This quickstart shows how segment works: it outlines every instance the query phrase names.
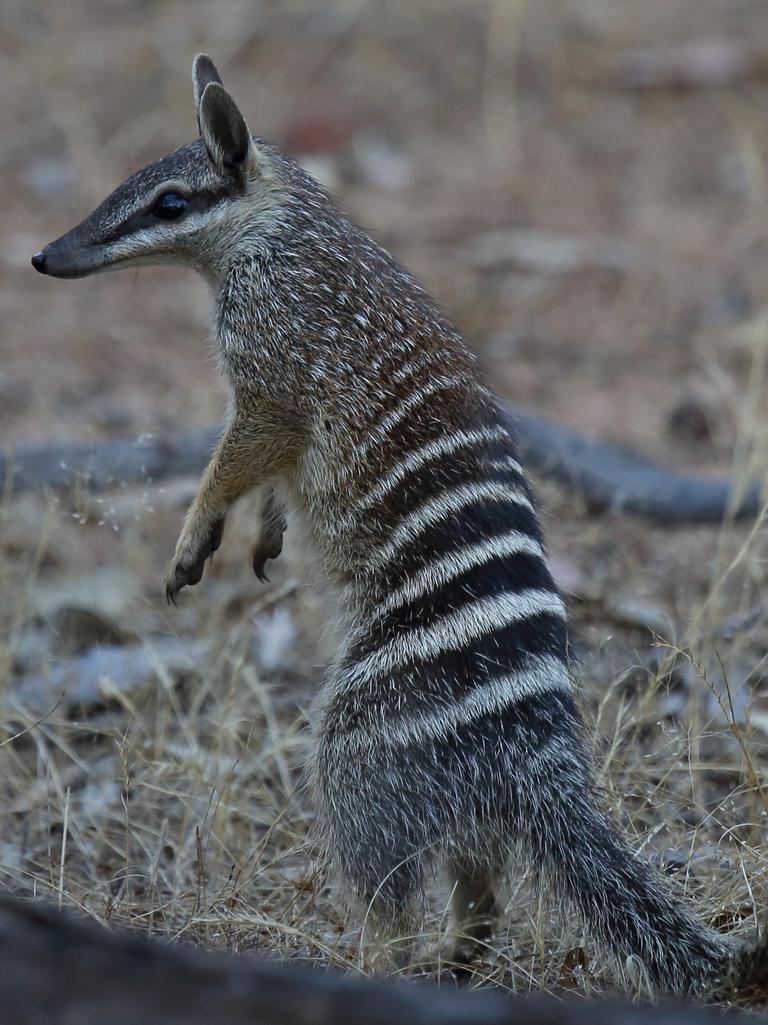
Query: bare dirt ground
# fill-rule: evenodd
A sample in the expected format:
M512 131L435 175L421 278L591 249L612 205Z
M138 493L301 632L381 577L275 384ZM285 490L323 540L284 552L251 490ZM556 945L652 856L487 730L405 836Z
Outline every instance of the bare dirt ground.
M7 449L22 440L137 436L214 422L225 405L207 343L208 296L192 276L163 268L68 283L39 278L28 265L30 255L81 218L131 170L191 138L194 125L189 70L195 51L210 51L257 132L281 144L338 192L348 209L427 283L482 356L490 382L505 396L573 427L633 446L668 466L744 477L765 471L768 231L768 8L759 0L538 0L284 3L7 0L0 15L0 169L3 203L0 225L0 438ZM0 506L0 885L145 932L243 951L256 950L363 970L359 928L315 872L307 840L313 811L301 784L306 715L330 649L303 567L290 547L265 588L249 574L250 508L239 509L206 580L170 611L162 599L163 574L194 482L147 483L103 496L8 496ZM763 524L668 530L616 516L586 517L577 498L539 481L555 573L571 597L575 641L605 800L641 849L684 889L705 921L750 935L768 904L765 771L768 766L767 616L762 603L767 555ZM606 963L559 905L530 899L530 880L511 878L503 929L478 970L476 984L593 993L611 988ZM434 938L446 930L446 895L438 888L429 927Z

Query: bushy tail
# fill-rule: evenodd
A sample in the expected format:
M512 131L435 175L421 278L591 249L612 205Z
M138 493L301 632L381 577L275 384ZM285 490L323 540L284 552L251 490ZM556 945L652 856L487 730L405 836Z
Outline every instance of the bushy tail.
M588 786L571 785L555 789L551 782L536 794L527 840L536 866L543 874L555 875L561 891L568 895L596 939L623 963L632 956L641 959L653 986L664 994L684 996L727 994L768 983L768 940L764 937L757 946L740 948L696 919L666 888L651 866L636 856L594 805Z
M727 969L720 982L711 995L716 999L732 999L736 997L745 998L751 1001L765 1002L768 998L768 930L764 927L755 944L745 944L733 950Z

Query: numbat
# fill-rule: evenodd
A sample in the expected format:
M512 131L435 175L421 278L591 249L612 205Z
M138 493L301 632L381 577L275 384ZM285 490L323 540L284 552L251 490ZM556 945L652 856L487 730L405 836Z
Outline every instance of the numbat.
M406 937L418 932L427 867L442 865L452 874L458 961L466 962L490 936L497 911L493 888L514 852L574 905L598 941L621 962L639 958L656 989L667 993L709 994L765 976L763 947L740 947L698 922L633 852L598 808L568 665L566 609L550 574L529 486L494 398L481 383L473 356L425 290L382 248L346 219L326 192L296 164L250 132L208 57L194 61L193 82L200 138L132 175L82 223L32 258L37 271L69 279L120 267L171 261L192 266L209 282L215 297L215 334L221 366L232 388L232 414L182 529L167 583L168 600L201 579L206 561L220 545L227 512L234 502L257 485L269 489L252 563L258 575L280 552L286 505L301 524L320 568L337 593L344 638L322 690L313 729L311 775L324 855L378 936Z

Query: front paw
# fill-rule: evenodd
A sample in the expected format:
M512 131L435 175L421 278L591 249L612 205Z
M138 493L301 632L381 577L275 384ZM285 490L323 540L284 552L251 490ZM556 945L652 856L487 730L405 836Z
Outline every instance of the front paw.
M173 564L166 581L166 599L168 603L176 605L178 593L183 587L197 584L202 578L206 561L217 551L221 543L225 520L223 516L212 524L208 530L193 533L189 538L182 537L177 546Z

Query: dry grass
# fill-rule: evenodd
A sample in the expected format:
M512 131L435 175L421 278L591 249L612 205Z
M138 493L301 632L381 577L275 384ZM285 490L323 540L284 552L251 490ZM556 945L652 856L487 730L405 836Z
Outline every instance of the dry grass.
M3 622L3 706L0 874L8 889L78 909L106 923L230 950L255 950L362 970L359 921L347 916L315 870L307 840L313 809L301 787L307 708L321 676L319 613L310 593L277 564L273 584L264 590L247 576L249 510L240 511L209 579L170 613L160 603L156 551L169 550L180 511L156 509L142 492L118 530L35 500L4 504L3 538L16 555L2 562ZM763 563L764 539L739 528L720 533L722 549L739 549L727 575L698 592L708 609L710 633L654 639L645 627L610 625L622 565L635 544L625 523L584 524L570 518L569 529L593 529L582 555L594 559L594 537L604 545L622 533L624 551L604 570L601 593L575 605L577 638L584 664L585 701L599 738L597 756L606 800L643 853L673 874L702 917L724 929L742 927L747 937L768 904L765 847L768 712L758 651L764 651L763 619L717 632L728 618L711 610L733 606L752 559ZM594 993L611 986L605 963L558 903L531 901L530 879L512 877L503 928L478 971L477 984ZM61 608L93 609L125 631L123 651L132 651L133 637L153 655L150 670L104 675L77 709L62 701L55 668L80 656L60 654L103 629L61 618ZM427 933L433 947L447 927L447 892L437 886ZM170 636L184 640L193 656L189 665L168 664L164 647ZM718 540L717 531L699 530L696 538L675 538L676 547L700 551ZM619 616L649 616L654 607L618 605ZM74 567L86 595L69 579Z
M760 44L768 24L759 0L664 0L563 3L363 3L265 5L50 3L7 5L0 28L5 91L17 102L2 105L3 247L0 424L8 439L139 432L212 420L221 406L204 347L205 298L198 283L169 272L78 284L42 282L28 274L28 254L81 216L125 171L187 139L193 123L186 70L196 49L210 50L258 128L329 174L348 205L439 292L480 349L499 389L577 426L639 443L669 462L748 477L767 468L766 404L765 82L759 78L721 89L639 95L615 89L606 70L629 49L724 33ZM0 885L151 934L362 969L358 921L347 916L316 872L307 842L313 811L301 786L307 710L323 673L322 615L289 555L265 590L248 574L249 509L239 510L211 574L171 612L161 603L161 580L190 487L148 485L94 502L86 496L5 498L0 511ZM587 518L568 496L541 485L556 571L570 588L587 711L607 803L643 852L673 874L702 919L749 936L768 901L765 780L768 763L765 525L666 530L613 517ZM503 928L475 978L478 984L592 993L611 987L607 966L563 909L531 898L530 879L513 876ZM506 262L490 269L473 257L490 231L523 225L585 240L610 238L632 255L623 272L585 266L553 272ZM101 675L80 704L67 701L57 672L70 665L81 684L88 668L71 652L102 639L136 654L136 665ZM701 438L668 431L672 412L693 397L709 428ZM428 927L434 942L445 929L447 894L438 886ZM168 653L177 638L189 657Z

